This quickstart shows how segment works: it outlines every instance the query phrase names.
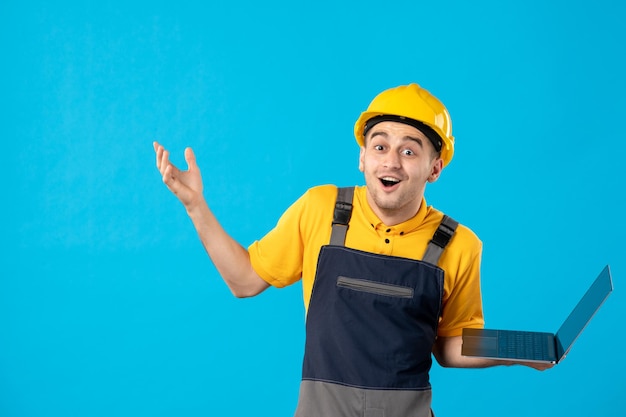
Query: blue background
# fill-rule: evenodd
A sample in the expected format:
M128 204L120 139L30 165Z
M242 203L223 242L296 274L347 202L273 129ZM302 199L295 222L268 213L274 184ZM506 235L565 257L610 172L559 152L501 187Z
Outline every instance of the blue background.
M626 109L624 4L618 1L441 1L437 2L299 1L166 2L162 1L34 2L0 1L0 128L2 172L0 295L0 415L15 417L64 416L290 416L296 405L304 336L301 286L268 291L253 299L233 299L204 252L182 207L163 185L154 164L153 139L165 144L182 167L184 146L194 147L203 174L206 197L226 229L245 246L269 231L283 210L310 186L327 183L352 185L364 182L357 168L358 149L351 134L354 121L379 91L401 84L417 81L444 101L452 114L458 153L439 181L427 189L427 201L471 227L484 241L482 285L487 326L554 332L603 265L611 263L616 289L563 363L544 373L521 367L468 370L433 368L434 408L439 417L463 415L504 416L621 416L626 408L626 367L620 353L626 342L624 331L625 222L624 113Z

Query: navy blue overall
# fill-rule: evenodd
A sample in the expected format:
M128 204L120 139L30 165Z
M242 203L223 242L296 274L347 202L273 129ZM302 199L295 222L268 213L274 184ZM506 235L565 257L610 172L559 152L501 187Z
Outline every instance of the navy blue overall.
M442 306L444 271L435 264L458 224L446 216L430 243L425 256L428 262L365 252L345 247L344 242L350 215L353 188L340 189L336 206L331 244L321 248L306 324L306 341L302 380L296 417L431 417L431 395L429 379L429 371L432 363L431 354Z

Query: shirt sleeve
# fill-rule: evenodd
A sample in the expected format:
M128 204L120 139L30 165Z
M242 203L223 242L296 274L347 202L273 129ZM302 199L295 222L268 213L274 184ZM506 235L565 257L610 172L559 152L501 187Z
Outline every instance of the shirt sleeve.
M484 328L484 322L480 281L480 267L482 252L482 242L467 228L458 236L459 240L455 242L457 248L462 248L461 254L445 272L451 276L446 278L446 284L450 286L444 290L444 301L442 313L438 329L438 336L448 337L461 336L463 328Z
M248 249L252 265L256 273L269 284L276 287L285 287L298 281L301 277L304 252L304 247L300 229L301 218L306 205L307 193L289 207L282 215L274 228L261 239L252 243Z

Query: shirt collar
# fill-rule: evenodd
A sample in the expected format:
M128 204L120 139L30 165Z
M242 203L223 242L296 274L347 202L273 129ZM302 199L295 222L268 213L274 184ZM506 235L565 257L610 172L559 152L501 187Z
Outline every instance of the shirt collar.
M376 230L381 229L391 229L396 231L400 234L405 234L413 231L423 224L425 218L428 212L428 207L425 199L423 196L420 206L416 215L404 222L393 226L388 226L383 223L373 211L367 201L366 194L366 186L356 187L355 197L357 197L362 208L365 217L368 223L372 225Z

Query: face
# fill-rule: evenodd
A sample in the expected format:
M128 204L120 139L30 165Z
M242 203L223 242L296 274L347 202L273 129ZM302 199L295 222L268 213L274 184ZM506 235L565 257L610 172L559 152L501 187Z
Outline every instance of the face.
M361 147L359 162L359 168L364 174L367 190L367 200L372 209L385 224L390 226L408 220L416 214L420 206L427 182L433 182L437 180L443 168L443 160L438 157L432 144L425 135L416 128L402 123L385 121L377 124L367 133L365 140L365 146Z

